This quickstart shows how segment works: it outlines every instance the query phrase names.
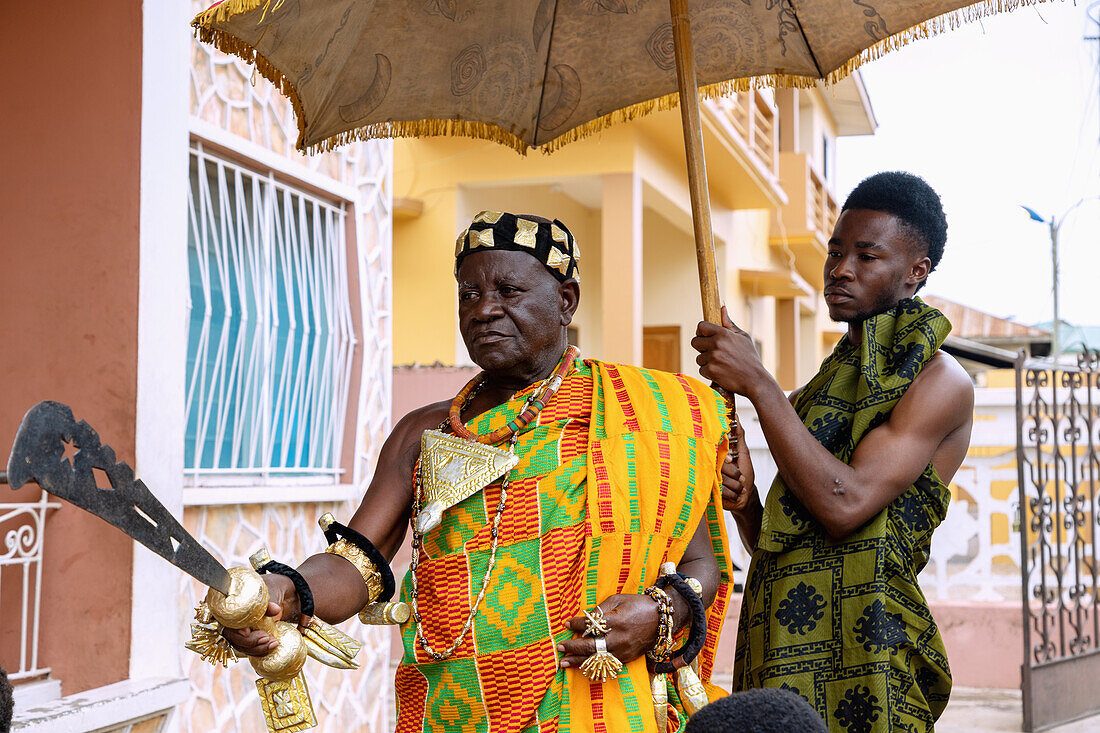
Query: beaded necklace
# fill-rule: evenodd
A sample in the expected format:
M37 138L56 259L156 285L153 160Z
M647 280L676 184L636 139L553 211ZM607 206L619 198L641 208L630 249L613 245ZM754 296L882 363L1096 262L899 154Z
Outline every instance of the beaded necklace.
M417 574L420 553L423 543L423 536L418 530L417 517L422 499L421 463L418 458L414 470L414 488L412 524L413 531L411 569L411 604L417 643L432 659L441 660L450 658L464 642L489 586L499 543L499 528L506 503L509 483L509 473L502 478L500 497L492 519L490 554L479 592L459 633L446 650L437 652L427 640L418 604L419 588ZM559 389L564 377L570 371L579 351L576 347L570 346L554 371L527 399L519 416L511 421L504 428L483 436L473 433L462 424L460 414L485 384L484 372L470 381L453 401L449 418L441 424L440 429L448 427L463 438L483 443L494 443L507 438L509 450L514 452L519 432L536 417ZM489 440L499 434L497 439Z
M485 435L475 433L467 428L461 418L461 413L472 398L482 387L487 377L484 371L474 377L453 400L450 407L448 422L454 434L469 440L492 445L511 438L533 421L561 386L564 376L569 373L580 351L574 346L569 346L551 375L536 392L536 396L529 398L523 411L505 426Z

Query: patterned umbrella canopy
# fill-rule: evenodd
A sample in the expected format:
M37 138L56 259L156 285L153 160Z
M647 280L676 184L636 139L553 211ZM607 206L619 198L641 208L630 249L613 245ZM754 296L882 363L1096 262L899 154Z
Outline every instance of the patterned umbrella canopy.
M976 3L953 0L797 0L697 0L223 0L198 15L192 23L200 40L250 61L293 102L299 126L298 148L306 152L326 150L357 139L403 136L458 135L494 140L525 154L530 147L550 151L620 121L676 105L683 94L682 114L703 316L709 322L722 323L697 93L714 97L758 85L811 86L822 80L836 82L865 62L913 40L934 35L971 20L1043 0L988 0Z
M613 123L677 103L672 17L668 0L224 0L200 14L193 22L200 39L251 61L293 101L300 127L299 150L324 150L355 139L392 136L463 135L498 141L523 152L535 146L549 151ZM760 84L808 86L822 79L836 81L886 51L991 13L1009 10L1034 0L990 0L978 3L936 0L690 0L690 24L694 38L697 80L704 95L722 94Z

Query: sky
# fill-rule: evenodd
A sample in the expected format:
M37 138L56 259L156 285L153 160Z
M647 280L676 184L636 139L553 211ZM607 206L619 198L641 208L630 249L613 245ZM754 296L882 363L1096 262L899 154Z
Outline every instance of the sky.
M1097 42L1083 39L1100 33L1086 13L1097 16L1100 5L1056 1L1023 8L976 22L935 38L919 41L861 68L879 126L874 135L842 138L836 146L837 191L841 200L863 177L882 170L906 170L922 176L941 194L949 226L944 257L924 291L1028 324L1052 319L1050 228L1030 220L1019 205L1028 205L1046 218L1059 218L1081 198L1089 199L1067 217L1059 232L1060 282L1060 318L1079 325L1100 325L1100 104L1097 88Z

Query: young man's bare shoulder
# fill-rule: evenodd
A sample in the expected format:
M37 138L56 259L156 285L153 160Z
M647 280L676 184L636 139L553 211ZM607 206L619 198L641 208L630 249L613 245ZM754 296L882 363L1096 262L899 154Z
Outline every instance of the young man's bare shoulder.
M961 418L968 419L973 410L974 398L974 389L972 380L960 363L952 356L943 351L937 351L917 376L909 391L923 399L933 399L951 405Z

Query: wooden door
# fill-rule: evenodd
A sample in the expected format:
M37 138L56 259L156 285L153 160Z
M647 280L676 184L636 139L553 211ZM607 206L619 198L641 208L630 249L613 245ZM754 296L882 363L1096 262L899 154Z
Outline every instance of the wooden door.
M652 326L643 328L643 367L658 370L677 373L681 371L681 359L680 326Z

